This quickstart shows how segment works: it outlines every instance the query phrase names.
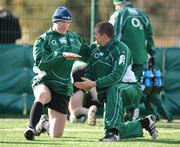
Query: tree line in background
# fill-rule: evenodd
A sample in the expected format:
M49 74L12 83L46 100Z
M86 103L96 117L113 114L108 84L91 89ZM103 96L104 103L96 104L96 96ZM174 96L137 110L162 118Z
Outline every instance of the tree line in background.
M24 44L33 44L36 38L45 31L50 28L51 24L51 18L53 13L57 6L63 5L67 7L72 11L73 15L73 21L71 27L72 30L78 33L84 37L89 41L90 34L90 30L91 0L51 0L53 1L45 0L0 0L0 9L6 9L12 12L15 16L19 17L22 33L22 38L17 43ZM133 4L144 11L149 16L153 26L156 46L161 47L175 47L180 46L180 14L180 0L173 0L169 1L161 0L132 0ZM113 7L112 0L95 0L95 23L102 20L108 20L110 16L113 12Z

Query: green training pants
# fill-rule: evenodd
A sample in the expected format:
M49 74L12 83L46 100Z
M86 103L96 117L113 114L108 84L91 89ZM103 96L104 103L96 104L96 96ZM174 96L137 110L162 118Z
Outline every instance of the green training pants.
M115 84L107 88L105 101L104 104L104 123L105 129L115 128L119 130L119 134L121 139L124 138L128 138L139 137L143 136L143 132L142 127L139 121L139 120L124 122L124 116L125 108L133 106L137 104L141 98L142 96L142 92L140 87L134 83L121 83L119 84Z

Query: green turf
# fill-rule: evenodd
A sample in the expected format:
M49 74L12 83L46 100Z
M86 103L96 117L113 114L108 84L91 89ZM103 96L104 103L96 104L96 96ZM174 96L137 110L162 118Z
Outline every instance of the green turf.
M180 147L180 123L178 122L168 123L162 122L162 121L157 123L157 124L159 135L158 139L154 140L151 140L148 133L144 130L144 137L142 138L128 139L121 140L118 142L109 142L111 143L103 142L99 142L98 139L102 138L104 134L103 135L103 130L102 119L98 119L97 121L97 125L95 126L89 126L85 123L86 124L73 124L68 122L66 126L63 138L57 139L50 138L47 134L43 134L39 137L38 138L37 136L35 141L26 141L23 136L24 129L27 124L27 119L0 119L0 147L12 147L10 146L19 147L54 147L52 146L60 147L58 146L67 147Z

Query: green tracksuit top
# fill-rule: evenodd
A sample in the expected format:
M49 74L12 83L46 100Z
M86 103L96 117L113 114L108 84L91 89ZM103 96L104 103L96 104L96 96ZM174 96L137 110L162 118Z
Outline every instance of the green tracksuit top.
M121 10L115 11L110 18L109 22L114 26L115 35L116 37L127 45L131 51L131 52L133 59L133 64L146 64L147 58L147 53L149 53L152 57L155 53L154 42L152 36L153 35L152 31L152 27L150 23L149 18L141 11L133 7L131 6L133 5L127 5L126 7Z
M96 81L96 87L98 91L102 91L100 90L108 87L112 85L110 84L117 84L123 82L136 82L136 79L134 74L131 70L130 66L131 62L131 55L130 51L126 45L122 42L118 41L115 37L109 42L103 46L92 45L92 53L90 57L86 72L86 77Z
M40 83L44 83L48 86L49 86L54 89L53 90L59 94L63 95L70 96L73 94L73 88L70 75L74 60L65 59L63 56L63 52L72 52L78 54L82 56L81 60L87 61L89 57L89 49L86 42L75 33L70 31L69 31L64 35L62 35L57 32L52 31L52 29L50 29L39 37L38 38L35 43L33 49L33 55L35 63L34 62L34 67L38 67L42 72L39 73L34 77L33 82L33 86Z

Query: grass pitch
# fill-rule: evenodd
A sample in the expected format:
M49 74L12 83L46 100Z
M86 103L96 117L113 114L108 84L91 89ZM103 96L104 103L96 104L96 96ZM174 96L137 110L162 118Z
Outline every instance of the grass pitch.
M144 129L144 137L142 138L126 139L121 140L118 142L101 142L97 141L104 136L103 131L103 123L101 118L97 118L97 125L95 126L88 126L86 123L82 124L67 123L64 134L63 138L56 139L50 138L47 134L43 134L39 137L38 138L37 136L35 141L26 141L23 135L25 127L26 127L27 123L27 119L0 119L0 147L60 147L58 146L67 147L180 147L180 121L176 121L172 123L168 123L161 121L157 123L158 133L159 131L159 137L155 140L151 140L149 134Z

